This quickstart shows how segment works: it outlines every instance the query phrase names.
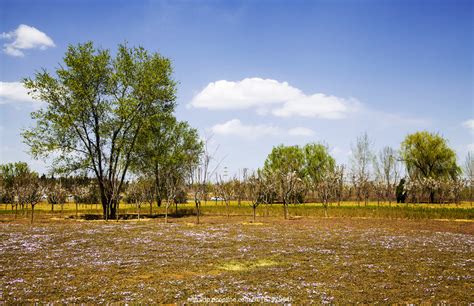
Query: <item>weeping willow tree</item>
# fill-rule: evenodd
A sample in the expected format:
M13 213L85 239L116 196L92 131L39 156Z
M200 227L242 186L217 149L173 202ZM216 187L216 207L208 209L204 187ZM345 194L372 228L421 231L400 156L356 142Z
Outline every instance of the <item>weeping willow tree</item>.
M457 180L461 171L457 163L455 152L447 145L447 140L438 134L432 133L426 131L422 131L408 135L402 143L400 154L405 163L410 180L422 183L426 181L436 181L444 179L453 180ZM430 204L435 201L436 188L429 187L428 189Z

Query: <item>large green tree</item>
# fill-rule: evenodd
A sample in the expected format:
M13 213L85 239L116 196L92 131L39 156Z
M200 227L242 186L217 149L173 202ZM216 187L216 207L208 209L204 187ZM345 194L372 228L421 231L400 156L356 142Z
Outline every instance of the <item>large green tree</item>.
M182 122L178 121L172 116L166 115L152 121L138 139L137 148L133 155L132 169L136 174L153 178L155 187L155 195L158 206L160 206L163 199L167 199L169 203L176 195L177 190L184 185L186 177L190 174L192 168L198 163L203 150L203 144L199 137L197 130L189 126L188 122Z
M315 185L321 181L325 177L328 172L333 172L336 164L334 158L329 154L328 149L325 145L316 143L312 143L305 145L302 149L304 153L304 167L305 173L310 182Z
M26 143L30 146L32 155L36 157L48 156L52 158L55 172L71 172L86 169L94 174L97 180L105 219L115 217L116 209L138 137L148 125L150 121L160 117L164 113L170 113L174 110L176 85L172 77L172 68L171 61L157 53L151 53L140 47L131 48L126 45L120 45L114 57L109 50L95 48L92 42L69 47L62 63L53 75L44 70L37 73L33 79L28 78L23 81L33 98L46 102L46 106L31 114L37 125L23 133Z
M304 153L299 146L288 146L280 145L273 148L271 152L267 157L264 163L264 171L280 172L286 174L290 172L295 172L301 177L304 175L305 157Z
M447 145L447 140L438 134L426 131L422 131L407 135L401 146L400 155L406 166L408 174L411 180L415 180L420 182L424 179L430 179L434 180L443 179L456 179L460 172L460 168L457 164L455 152ZM429 190L430 196L430 202L434 202L435 189Z
M288 205L302 199L304 195L304 176L305 156L302 150L299 146L288 146L280 145L273 148L265 161L263 169L263 173L273 177L276 181L276 189L280 199L283 203L285 220L288 216Z

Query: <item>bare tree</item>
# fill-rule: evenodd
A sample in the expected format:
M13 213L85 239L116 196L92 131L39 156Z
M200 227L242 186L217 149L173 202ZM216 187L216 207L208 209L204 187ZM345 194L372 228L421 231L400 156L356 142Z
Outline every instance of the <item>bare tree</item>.
M23 173L16 178L17 189L19 202L23 204L30 205L32 210L31 217L31 224L34 220L34 211L35 205L39 203L43 197L44 189L43 185L38 176L36 172L28 172Z
M264 204L268 205L270 203L272 196L274 192L275 184L273 178L271 177L271 173L264 173L264 171L259 170L256 172L249 176L246 180L246 197L251 201L251 205L253 212L253 222L257 221L256 220L256 209L260 204Z
M222 177L221 175L217 176L217 181L215 185L216 189L217 195L222 198L226 206L226 209L227 217L230 217L229 208L230 210L230 200L234 197L235 193L234 182L232 181L225 181Z
M275 177L279 180L280 184L279 185L279 193L283 203L284 209L284 218L288 220L288 208L289 204L294 203L298 203L298 196L306 191L306 185L300 177L295 171L285 173L278 171L275 173Z
M61 212L62 214L64 208L64 204L66 201L67 193L66 189L62 186L62 182L61 178L55 179L56 178L51 178L47 183L46 181L45 190L48 201L51 206L51 212L55 211L54 210L54 205L55 205L59 204L61 208ZM76 205L76 217L78 213L78 211L77 202Z
M474 153L472 152L468 152L465 162L464 167L464 171L467 179L467 183L469 188L469 197L470 205L472 206L473 201L472 192L473 194L474 176Z
M210 169L211 165L211 161L213 160L218 148L218 146L211 154L209 147L209 143L212 137L208 136L204 141L204 151L201 155L198 163L191 165L189 180L190 189L193 191L193 195L195 204L196 212L196 223L199 224L200 222L201 206L201 202L203 199L207 199L207 195L209 191L209 185L210 179L218 169L220 162L216 163L214 167Z
M376 180L375 185L377 190L378 196L378 200L382 199L383 201L387 201L391 203L393 197L396 184L399 178L399 164L397 156L397 152L393 148L386 146L380 151L378 155L374 160L375 176Z
M325 213L325 217L328 217L328 207L332 200L337 198L338 190L340 187L340 181L342 178L341 172L343 172L343 167L335 167L334 169L329 171L325 171L322 175L316 186L317 193L324 208Z
M246 192L246 188L245 183L247 179L247 174L248 170L249 169L246 168L242 169L242 173L239 169L239 175L233 179L232 183L233 183L234 192L233 192L237 200L237 203L240 208L241 204L241 200L242 201L244 197Z
M139 178L136 180L128 183L127 190L126 189L127 199L128 203L134 204L137 209L138 216L138 220L140 220L141 210L141 205L147 201L147 194L146 190L148 187L148 182L149 181L144 178Z
M371 177L371 169L374 157L371 148L371 143L366 132L363 135L357 138L356 146L352 146L351 165L351 169L354 187L356 191L358 203L359 203L363 196L366 206L368 201L370 193L370 188L369 181Z

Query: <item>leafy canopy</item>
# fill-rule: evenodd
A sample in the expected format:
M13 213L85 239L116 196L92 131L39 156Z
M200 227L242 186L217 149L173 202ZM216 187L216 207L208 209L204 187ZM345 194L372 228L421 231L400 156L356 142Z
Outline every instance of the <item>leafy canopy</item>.
M437 134L424 131L409 134L402 143L400 154L406 165L409 176L413 179L432 178L432 179L447 178L455 179L461 171L457 164L455 152L447 145L447 140Z
M34 98L45 102L47 106L31 114L37 125L22 134L34 157L53 157L53 171L70 173L81 169L94 173L97 180L104 212L113 216L128 168L139 137L154 120L160 120L165 113L171 115L175 106L176 82L171 78L172 70L171 61L157 53L150 53L141 47L130 48L125 44L120 45L114 57L109 50L95 48L92 42L69 46L64 58L64 64L57 68L54 76L45 70L37 73L34 79L27 78L23 82Z
M295 146L287 146L281 145L274 147L264 163L264 172L268 172L279 173L285 175L292 172L297 174L301 178L307 178L316 183L321 180L326 173L334 171L335 165L335 160L329 153L327 147L322 144L314 143L310 143L303 147Z

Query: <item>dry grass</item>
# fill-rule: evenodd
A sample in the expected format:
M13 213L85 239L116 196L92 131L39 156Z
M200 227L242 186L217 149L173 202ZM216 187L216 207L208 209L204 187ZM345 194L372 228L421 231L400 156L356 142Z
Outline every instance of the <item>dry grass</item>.
M405 204L368 202L368 204L352 202L341 202L340 204L334 203L328 209L329 216L333 217L410 219L459 219L474 220L474 209L470 202L465 202L458 204L427 204L423 203L417 204L409 203ZM202 204L202 214L210 216L227 216L227 208L230 215L237 216L252 216L253 212L250 204L244 201L238 207L237 202L232 201L228 209L222 202L208 201ZM290 205L289 212L293 218L304 217L313 217L320 218L325 216L324 207L319 203L307 203L303 204ZM61 217L75 215L76 205L72 203L64 204L62 213L60 205L56 205L53 213L51 213L51 206L46 203L41 203L35 206L35 214L43 214ZM281 204L261 205L257 208L257 216L283 217L283 208ZM80 204L78 214L102 215L101 206L97 204ZM121 215L138 215L138 208L130 204L121 203L119 211ZM186 204L179 204L179 212L185 215L194 214L194 204L190 202ZM11 206L0 204L0 215L12 215ZM165 207L159 207L155 204L152 208L152 213L164 215ZM150 214L150 205L143 205L140 210L141 217ZM174 213L175 208L173 204L169 209L169 213ZM25 213L18 211L20 216Z
M307 302L437 302L473 302L474 244L474 222L464 222L425 220L398 220L362 218L306 218L284 221L279 218L259 218L257 225L249 222L249 217L204 216L204 224L193 225L194 217L174 218L170 224L164 224L161 219L142 221L97 221L53 220L44 213L32 227L26 219L13 220L9 215L0 216L1 237L0 242L0 302L12 303L27 302L85 303L118 302L280 302L302 303Z

